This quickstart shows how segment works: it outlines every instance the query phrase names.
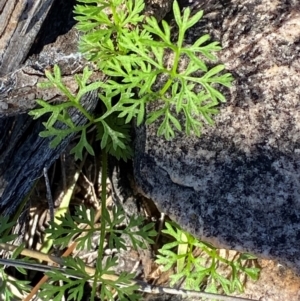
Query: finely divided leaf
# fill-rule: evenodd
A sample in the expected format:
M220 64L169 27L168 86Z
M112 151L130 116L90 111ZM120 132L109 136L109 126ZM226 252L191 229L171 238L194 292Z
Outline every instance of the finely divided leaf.
M83 128L81 132L80 140L79 141L76 145L76 146L71 149L70 154L75 154L75 160L79 159L82 160L83 156L83 152L85 148L88 152L90 154L93 156L95 155L94 151L92 147L87 140L86 135L86 128Z

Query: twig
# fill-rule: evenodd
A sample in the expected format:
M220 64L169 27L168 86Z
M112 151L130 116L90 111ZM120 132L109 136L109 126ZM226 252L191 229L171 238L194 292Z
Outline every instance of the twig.
M221 301L260 301L258 300L245 298L230 296L224 296L224 295L208 293L189 290L181 289L176 289L165 287L146 285L141 288L137 289L140 291L147 292L145 293L159 294L163 293L193 297L200 298L204 298ZM143 284L140 282L137 283L141 286Z
M49 277L46 275L44 275L41 279L31 291L23 301L30 301L38 291L42 284L43 284L47 281ZM75 242L63 253L62 257L66 257L70 255L75 248L76 247L76 243Z
M44 179L45 177L46 191L46 198L48 203L50 215L50 221L53 222L54 222L54 204L52 195L51 190L50 183L48 175L47 169L45 166L43 169Z

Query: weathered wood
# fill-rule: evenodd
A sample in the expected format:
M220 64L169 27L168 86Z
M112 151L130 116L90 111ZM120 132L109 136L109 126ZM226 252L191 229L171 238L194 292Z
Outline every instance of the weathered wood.
M0 81L0 116L9 116L26 112L36 106L36 99L41 99L55 101L65 99L56 88L43 90L37 88L37 84L45 80L44 71L52 68L54 64L58 64L61 68L65 83L73 92L76 88L76 84L71 75L77 72L81 72L85 63L82 57L77 53L78 33L74 27L72 30L69 24L74 24L69 12L64 16L51 12L48 18L55 23L64 23L56 18L59 18L65 21L62 29L58 29L47 21L46 24L50 29L44 28L42 31L42 37L39 31L41 26L40 21L44 19L52 4L53 0L42 1L40 8L31 15L31 11L34 7L25 8L27 20L21 18L11 33L10 39L0 39L2 53ZM33 41L37 37L42 51L28 56L29 51ZM49 40L48 36L53 34L48 29L56 31L56 36L55 41L44 46ZM7 27L12 27L8 25L17 21L12 18L9 18ZM19 52L16 54L11 51L10 47L16 48ZM68 31L63 35L59 35L61 30ZM24 32L24 36L19 32L26 28ZM55 3L60 6L63 4L58 1ZM18 46L15 45L14 40L18 40ZM24 47L20 47L21 41L24 43ZM23 65L19 64L26 59ZM39 17L43 11L42 18ZM19 50L24 49L24 53ZM70 4L68 8L73 7ZM39 21L35 22L36 18ZM40 36L37 36L38 32Z
M0 118L0 127L9 127L12 134L9 138L9 143L5 145L3 150L0 149L1 156L0 165L0 206L2 214L11 216L15 211L17 207L23 199L30 191L36 179L42 176L42 171L44 167L49 168L69 144L74 135L70 135L63 140L56 148L50 148L49 145L51 139L47 139L39 137L39 133L43 128L41 119L33 123L31 119L26 113L16 117L11 117L4 119ZM89 111L93 111L97 103L97 90L86 94L82 100L84 107ZM80 125L86 123L86 118L78 113L74 109L70 114L75 124Z
M73 28L64 35L58 37L54 43L46 45L40 53L29 57L24 65L20 68L4 77L0 78L1 85L0 96L0 116L9 116L22 113L27 112L36 106L36 99L42 99L46 101L63 101L67 98L56 88L42 89L38 88L37 84L45 81L45 70L52 68L54 64L59 65L62 73L64 83L71 91L75 93L77 85L73 75L76 73L81 73L84 67L87 63L77 51L78 35L77 29ZM96 72L92 75L91 80L99 79L99 72Z
M26 0L22 1L14 0L6 1L8 0L0 0L0 77L14 71L21 66L21 65L25 60L32 45L52 5L54 0ZM40 4L37 7L36 4Z
M54 63L59 64L62 69L64 80L73 91L76 87L71 75L76 71L80 72L83 66L77 56L78 32L70 29L74 23L71 12L74 3L69 2L69 6L64 5L63 1L57 1L58 8L54 7L50 14L48 22L49 28L45 27L37 40L37 45L30 50L33 54L26 60L25 64L10 72L0 79L0 105L0 138L0 203L1 213L11 216L17 207L31 189L36 179L40 178L44 167L49 168L66 147L74 135L69 135L60 145L53 149L49 147L50 139L39 138L39 132L43 129L42 120L34 121L26 112L35 106L35 99L39 97L53 101L64 101L60 93L54 89L45 91L37 89L37 83L44 80L44 69L52 67ZM82 102L88 111L93 111L97 103L97 92L95 91L84 96ZM18 65L6 61L12 59L7 53L9 47L7 47L1 61L3 66L7 66L5 70L10 71L13 67ZM78 111L73 110L69 113L76 124L84 124L86 120ZM33 21L29 23L26 35L36 26L41 26ZM21 56L16 56L17 61L22 61ZM22 59L28 55L27 47L23 47L27 50ZM101 74L95 74L96 78L101 79ZM64 30L68 34L59 36ZM25 43L30 43L30 39L25 39ZM50 25L58 23L56 28ZM55 35L52 29L57 30ZM42 45L50 41L46 46ZM42 5L40 9L45 10ZM43 48L40 52L38 48Z

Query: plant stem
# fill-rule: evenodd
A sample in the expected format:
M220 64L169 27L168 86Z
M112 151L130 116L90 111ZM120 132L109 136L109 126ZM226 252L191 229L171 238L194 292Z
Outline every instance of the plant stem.
M167 82L164 86L160 91L160 94L163 95L164 95L173 83L173 79L176 78L178 65L179 63L180 56L181 50L181 46L180 48L176 48L176 50L174 50L175 54L175 56L173 64L171 71L169 71L171 78L169 78Z
M173 81L172 79L168 79L167 83L166 83L162 89L161 89L159 93L160 93L160 95L164 96L167 91L170 87L173 82Z
M92 289L91 298L90 300L93 301L95 298L98 279L98 276L103 274L102 271L102 262L104 250L104 245L105 235L106 225L105 220L107 212L106 205L106 191L107 169L107 162L108 158L107 154L103 149L102 154L102 168L101 173L102 171L101 182L101 217L100 238L98 252L98 256L96 264L96 270L97 272L95 273L93 285Z
M72 105L72 106L76 108L88 119L89 123L87 126L92 125L94 120L94 117L90 114L89 113L80 103L73 102Z

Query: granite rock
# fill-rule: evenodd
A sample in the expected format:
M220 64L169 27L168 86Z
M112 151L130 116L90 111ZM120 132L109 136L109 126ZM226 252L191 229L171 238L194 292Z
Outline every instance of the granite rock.
M204 33L209 33L213 39L221 42L223 49L218 55L219 59L233 75L235 79L232 88L223 90L228 102L220 106L220 113L215 119L215 127L203 127L201 138L187 136L180 134L170 142L156 136L157 124L136 128L136 135L134 169L136 182L141 192L146 196L154 200L160 209L200 239L213 243L218 247L250 252L266 258L276 259L300 273L300 93L300 4L298 0L279 1L241 0L213 1L199 1L199 5L194 5L196 10L203 9L206 13L203 19L191 29L185 42L190 43Z

